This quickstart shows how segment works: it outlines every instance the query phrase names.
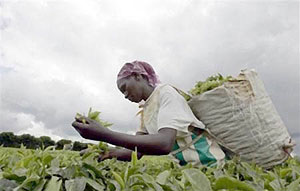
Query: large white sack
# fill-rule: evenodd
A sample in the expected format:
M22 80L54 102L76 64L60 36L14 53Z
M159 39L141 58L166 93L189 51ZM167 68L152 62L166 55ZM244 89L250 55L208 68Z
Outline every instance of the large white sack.
M241 157L244 161L254 162L265 168L268 168L281 163L288 158L293 146L291 138L285 126L266 91L262 82L254 70L242 70L238 77L234 80L225 83L221 86L194 97L188 102L196 117L204 123L212 136L216 138L219 143Z

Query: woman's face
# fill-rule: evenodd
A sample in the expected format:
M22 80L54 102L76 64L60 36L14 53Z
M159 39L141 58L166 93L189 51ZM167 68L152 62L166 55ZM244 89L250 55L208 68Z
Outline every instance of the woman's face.
M124 94L125 98L131 101L132 102L138 103L144 98L143 95L143 91L144 87L148 85L148 81L145 79L140 75L132 75L128 77L118 80L117 83L118 89Z

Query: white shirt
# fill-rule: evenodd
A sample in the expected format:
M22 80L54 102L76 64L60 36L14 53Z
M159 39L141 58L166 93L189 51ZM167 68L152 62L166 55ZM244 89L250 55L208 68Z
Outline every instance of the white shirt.
M204 124L195 117L186 101L172 86L165 84L159 84L154 90L142 107L143 109L143 124L138 131L139 131L151 134L156 134L160 129L165 128L172 128L177 130L177 137L189 136L192 133L187 129L190 125L201 129L205 129Z
M157 134L160 129L165 128L177 129L176 139L174 147L175 150L180 149L191 143L196 136L189 128L189 126L193 126L195 128L205 129L205 125L195 117L187 102L182 95L180 95L174 87L166 84L159 84L154 90L142 106L143 110L141 117L141 125L138 130L138 131L150 134ZM216 142L208 137L206 137L203 132L201 135L201 139L175 155L177 162L183 162L180 164L185 164L190 161L193 164L207 164L211 162L220 162L225 158L225 154Z

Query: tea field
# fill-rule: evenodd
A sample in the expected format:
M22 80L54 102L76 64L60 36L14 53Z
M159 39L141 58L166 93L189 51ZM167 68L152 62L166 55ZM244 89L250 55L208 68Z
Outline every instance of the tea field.
M44 150L31 150L23 148L17 149L0 147L0 191L98 191L102 190L109 191L161 191L165 190L170 191L255 191L300 191L300 163L298 159L290 159L270 170L265 170L253 164L242 162L237 159L233 159L218 167L192 166L193 165L179 166L166 157L154 157L150 156L144 157L138 161L134 152L131 162L117 161L114 159L97 162L97 152L93 152L80 156L78 152L68 151L55 151L53 147L49 147Z

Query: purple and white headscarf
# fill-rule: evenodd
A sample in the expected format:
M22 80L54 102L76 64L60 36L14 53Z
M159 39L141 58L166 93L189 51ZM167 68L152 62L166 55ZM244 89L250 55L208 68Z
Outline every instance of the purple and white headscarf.
M150 86L155 87L160 82L157 75L156 75L154 70L152 67L152 66L145 62L141 61L133 61L135 62L127 63L123 66L118 74L117 79L118 80L125 78L133 74L138 74L146 76L148 80Z

